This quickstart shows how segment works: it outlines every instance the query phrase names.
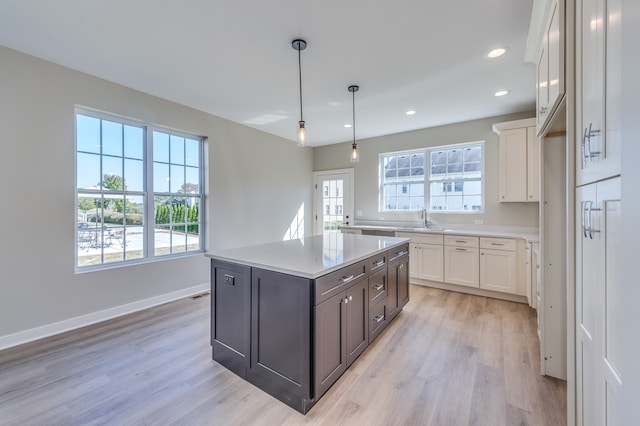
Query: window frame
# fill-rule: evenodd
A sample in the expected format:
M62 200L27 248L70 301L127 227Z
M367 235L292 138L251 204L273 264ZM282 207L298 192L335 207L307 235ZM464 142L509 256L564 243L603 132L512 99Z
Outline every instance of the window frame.
M400 151L388 152L380 153L378 164L379 168L378 209L379 213L392 214L397 214L420 211L423 209L387 209L385 204L384 193L385 182L384 163L386 158L394 156L418 154L423 154L425 158L423 180L423 204L428 212L439 214L483 214L486 208L485 201L485 140L479 140L477 141L460 143ZM448 151L456 149L461 149L479 146L481 151L480 171L480 178L475 178L465 177L455 178L433 179L432 174L431 153L435 151ZM481 189L481 209L477 210L432 210L431 187L431 183L450 184L451 194L461 193L464 191L456 191L456 182L465 182L468 181L480 181ZM397 185L412 183L407 180L407 182L396 182Z
M205 212L206 206L204 157L206 137L200 136L194 134L140 121L115 114L96 110L87 107L75 106L74 111L74 206L75 210L74 219L74 267L75 273L80 273L97 271L202 254L204 250L205 232ZM165 195L154 191L153 182L154 177L153 138L154 131L198 141L198 192L190 194L190 197L199 198L198 211L198 249L189 251L185 245L185 251L159 255L155 254L155 199L158 194ZM78 115L116 123L125 126L132 126L142 129L142 183L143 187L141 191L131 191L124 188L118 191L101 189L89 190L78 188L78 154L83 152L78 149ZM78 206L79 194L86 193L104 194L106 192L117 195L142 197L143 210L142 231L142 256L138 258L126 259L126 252L123 247L123 260L105 262L104 246L100 252L100 263L87 265L79 265L79 248ZM99 153L101 166L100 179L104 176L102 168L104 153L101 148ZM122 227L126 244L126 229L128 225L123 221ZM126 158L123 150L122 159Z

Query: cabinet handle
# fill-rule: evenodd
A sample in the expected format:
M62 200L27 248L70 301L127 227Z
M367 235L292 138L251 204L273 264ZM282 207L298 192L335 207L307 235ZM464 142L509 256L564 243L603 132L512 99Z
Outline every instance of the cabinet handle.
M503 243L499 243L491 242L490 244L494 246L504 246L504 244Z
M541 115L546 113L547 109L547 107L540 107L539 110L539 112Z
M585 127L584 133L583 136L581 143L581 150L582 164L584 168L587 164L586 147L586 141L588 132L588 128Z
M592 212L595 211L600 211L600 209L598 208L593 209L593 201L589 201L588 204L588 220L589 228L588 230L590 239L593 239L593 233L598 233L601 231L599 230L595 230L593 229L592 218Z
M588 158L590 159L595 157L601 154L602 153L598 151L596 152L592 152L591 149L591 137L600 133L600 130L592 130L592 123L590 123L589 126L587 140L587 148Z
M404 268L404 264L400 264L402 265L399 265L399 269L403 269Z
M385 261L384 263L384 260L377 262L373 262L374 266L377 267L384 265Z
M582 229L583 235L585 239L588 238L587 223L587 218L586 214L587 210L587 205L588 201L583 201L582 204L582 210L581 214L582 220Z
M353 296L350 295L348 298L349 301L352 301L353 300Z
M467 249L463 248L455 248L456 251L465 251L466 253Z
M376 290L377 291L383 288L384 286L384 284L378 284L373 287L375 291Z
M383 314L380 314L376 316L373 318L373 322L374 321L378 323L384 320L384 318L385 318Z
M351 281L353 278L354 280L354 275L349 275L351 276L345 276L341 278L341 282L344 283Z
M455 240L456 243L465 243L466 245L467 241L461 240L460 240Z
M346 298L342 299L342 301L345 305L348 304L349 300L349 299L345 297Z

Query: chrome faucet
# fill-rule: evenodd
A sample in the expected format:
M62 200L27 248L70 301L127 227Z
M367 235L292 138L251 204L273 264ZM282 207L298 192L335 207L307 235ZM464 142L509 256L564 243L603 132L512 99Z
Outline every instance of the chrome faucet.
M431 222L428 218L428 216L427 209L425 208L422 209L422 214L423 226L424 228L428 228L431 226Z

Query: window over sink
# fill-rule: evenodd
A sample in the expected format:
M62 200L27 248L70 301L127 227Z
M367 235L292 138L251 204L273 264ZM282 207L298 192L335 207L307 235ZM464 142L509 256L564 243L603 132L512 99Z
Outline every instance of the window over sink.
M484 141L476 142L450 145L446 146L380 154L379 159L380 181L379 195L380 203L379 210L383 212L404 211L418 211L426 208L432 212L483 212Z

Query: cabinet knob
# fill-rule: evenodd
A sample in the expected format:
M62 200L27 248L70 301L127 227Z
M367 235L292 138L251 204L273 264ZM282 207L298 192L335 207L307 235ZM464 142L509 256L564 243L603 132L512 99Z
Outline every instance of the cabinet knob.
M353 299L353 296L349 296L348 299L350 301L354 300Z

